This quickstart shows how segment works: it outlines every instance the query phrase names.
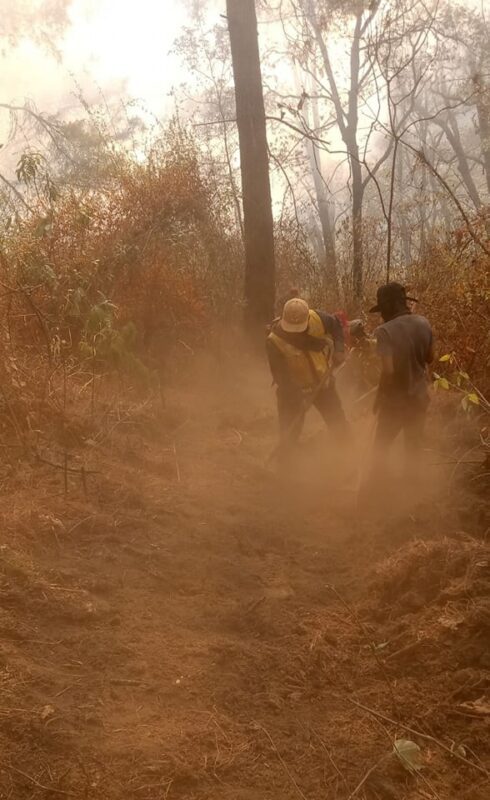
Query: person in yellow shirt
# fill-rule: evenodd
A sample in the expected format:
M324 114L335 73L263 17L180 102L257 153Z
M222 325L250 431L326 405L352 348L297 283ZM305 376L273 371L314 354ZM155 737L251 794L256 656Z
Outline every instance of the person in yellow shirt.
M345 358L343 333L341 323L333 316L324 312L310 309L306 301L296 296L285 303L281 317L274 321L270 327L266 348L273 381L277 388L277 404L280 428L283 435L287 435L289 443L296 441L302 429L306 410L313 399L313 403L338 441L345 441L349 436L349 427L335 385L333 367L342 365Z

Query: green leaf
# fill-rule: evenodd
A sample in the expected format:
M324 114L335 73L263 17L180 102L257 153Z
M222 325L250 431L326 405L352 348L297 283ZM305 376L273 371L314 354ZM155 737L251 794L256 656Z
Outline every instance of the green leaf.
M417 772L421 770L423 766L422 761L421 751L417 744L410 740L395 740L394 745L394 752L407 770L411 772Z
M452 357L451 354L446 354L439 358L439 362L450 362Z
M480 405L480 400L477 394L473 393L467 394L467 398L469 402L474 404L475 405Z
M449 390L449 383L447 379L443 377L439 377L435 380L434 385L436 389L440 389Z

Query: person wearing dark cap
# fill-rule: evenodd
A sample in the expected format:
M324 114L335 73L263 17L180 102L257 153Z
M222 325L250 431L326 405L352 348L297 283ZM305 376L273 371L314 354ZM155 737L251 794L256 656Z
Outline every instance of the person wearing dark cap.
M419 301L408 296L405 287L398 283L392 282L378 288L376 305L370 309L370 313L380 313L384 323L375 330L378 355L381 361L381 373L375 407L378 416L375 437L375 456L374 471L378 472L384 470L386 451L399 434L403 431L407 460L407 471L413 475L422 446L425 421L429 400L427 367L433 360L433 336L430 324L426 318L411 312L409 305Z

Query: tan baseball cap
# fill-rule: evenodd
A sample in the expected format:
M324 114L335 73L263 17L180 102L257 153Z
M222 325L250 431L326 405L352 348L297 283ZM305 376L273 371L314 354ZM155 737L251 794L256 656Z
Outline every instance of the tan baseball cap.
M286 332L303 332L307 330L309 321L309 307L307 302L299 298L293 298L285 303L280 323L282 329Z

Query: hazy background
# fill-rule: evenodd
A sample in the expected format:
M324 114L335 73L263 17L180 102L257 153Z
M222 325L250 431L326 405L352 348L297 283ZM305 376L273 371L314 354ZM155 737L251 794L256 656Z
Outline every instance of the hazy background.
M141 0L137 3L126 3L119 0L73 0L57 4L59 20L66 14L66 26L59 31L47 31L43 19L43 6L53 9L54 3L24 2L1 1L0 10L9 35L16 32L17 39L3 42L0 87L2 98L16 99L31 98L48 112L73 105L74 76L90 99L101 89L105 94L138 97L156 113L162 112L166 106L168 93L176 76L177 59L170 53L174 41L186 17L184 4L169 0Z

